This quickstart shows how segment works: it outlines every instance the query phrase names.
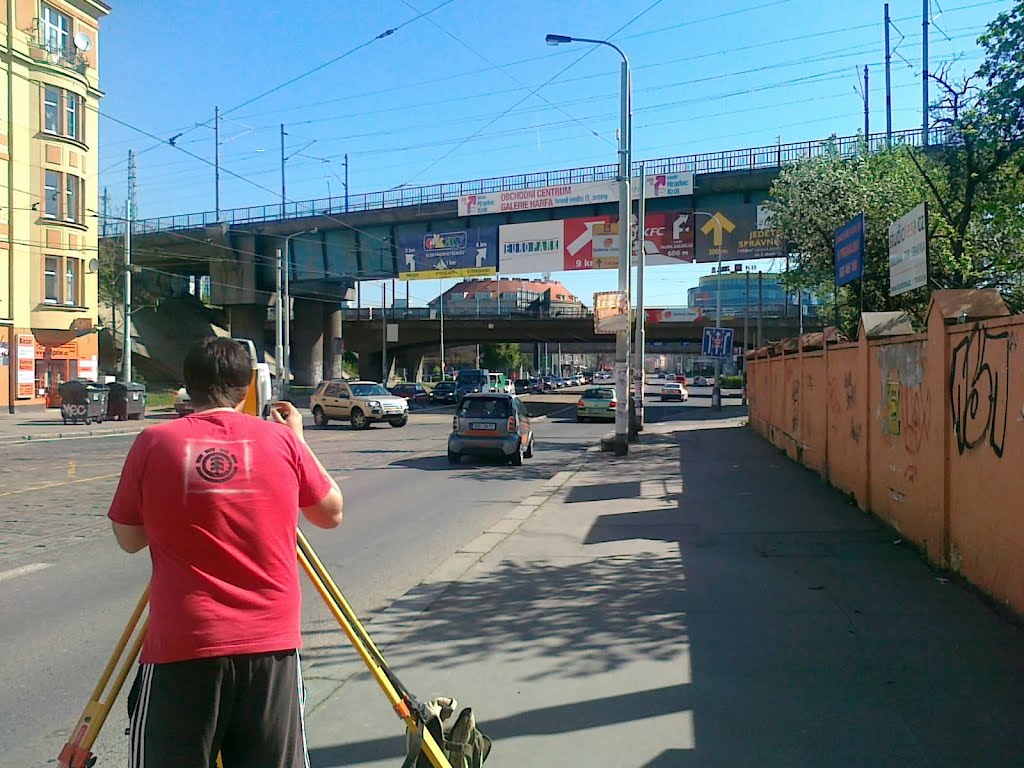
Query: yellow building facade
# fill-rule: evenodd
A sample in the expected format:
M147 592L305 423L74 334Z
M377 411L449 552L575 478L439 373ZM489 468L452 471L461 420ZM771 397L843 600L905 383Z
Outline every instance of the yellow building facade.
M5 115L0 130L0 410L12 413L17 407L42 405L56 385L71 378L96 379L98 374L97 305L98 179L99 35L99 22L111 9L101 0L0 0L0 114Z

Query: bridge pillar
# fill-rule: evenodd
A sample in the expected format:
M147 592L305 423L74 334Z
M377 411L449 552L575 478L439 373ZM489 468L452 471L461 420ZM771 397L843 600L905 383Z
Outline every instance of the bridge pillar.
M262 305L250 304L237 304L228 306L228 312L231 336L235 338L251 339L256 347L258 359L262 362L265 351L265 324L267 313L266 307Z
M341 378L343 373L343 354L338 350L336 342L343 339L343 312L340 307L328 305L325 314L324 356L327 365L325 372L332 379Z
M310 386L318 384L323 378L324 370L324 315L321 302L307 299L293 298L294 316L291 326L291 368L294 384L302 386Z
M404 373L404 381L421 381L423 369L424 352L416 350L404 350L394 355L392 368L395 375L400 375Z

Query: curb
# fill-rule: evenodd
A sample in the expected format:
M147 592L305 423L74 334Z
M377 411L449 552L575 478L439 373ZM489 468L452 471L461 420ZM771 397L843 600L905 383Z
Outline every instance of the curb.
M144 426L136 428L109 429L67 432L62 432L46 434L36 434L9 436L0 436L0 444L12 444L24 442L61 440L94 437L103 437L136 434L151 424L144 424Z

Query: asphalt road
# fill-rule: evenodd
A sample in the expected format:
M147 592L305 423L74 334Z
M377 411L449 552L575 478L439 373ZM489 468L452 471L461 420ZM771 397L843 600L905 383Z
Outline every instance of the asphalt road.
M53 764L149 576L147 555L126 556L114 544L105 515L125 453L134 439L133 434L81 439L0 444L0 648L0 724L0 768L27 768ZM448 465L445 452L450 412L415 413L403 430L380 425L359 433L344 425L307 429L308 441L346 494L346 521L335 531L306 530L310 540L357 612L365 619L411 589L462 545L475 538L612 428L610 424L576 424L571 410L576 396L566 392L566 411L536 423L537 453L521 467L467 461L455 468ZM308 588L304 608L307 679L312 704L322 701L355 669L352 655L316 596ZM97 744L97 753L111 758L125 748L123 694ZM707 401L692 401L684 406L649 401L647 413L651 422L702 417Z

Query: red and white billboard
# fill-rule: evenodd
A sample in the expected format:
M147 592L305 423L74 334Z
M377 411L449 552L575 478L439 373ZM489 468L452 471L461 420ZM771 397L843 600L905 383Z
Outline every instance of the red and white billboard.
M690 322L695 322L703 316L700 307L681 307L679 308L645 309L645 319L648 324Z
M617 268L619 256L619 228L617 218L609 215L503 225L499 229L499 270L504 274L520 274ZM645 218L645 253L647 266L673 265L692 261L694 250L693 214L689 211L649 212Z

